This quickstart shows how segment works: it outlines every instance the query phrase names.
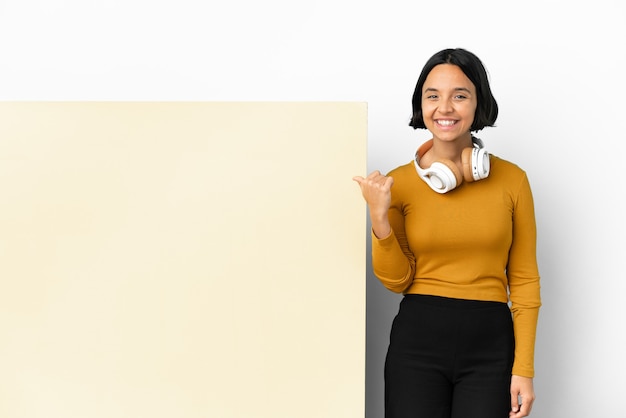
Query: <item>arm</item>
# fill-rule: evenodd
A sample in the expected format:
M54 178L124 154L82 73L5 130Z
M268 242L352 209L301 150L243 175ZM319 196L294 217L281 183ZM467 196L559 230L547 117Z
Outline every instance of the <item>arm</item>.
M365 178L358 176L353 178L361 188L362 194L368 205L372 227L372 255L374 272L381 282L387 289L399 293L409 287L412 282L414 275L415 260L408 247L404 231L404 215L398 207L392 203L391 188L395 182L392 177L382 175L379 171L375 171Z
M514 365L510 391L511 395L511 407L510 418L518 418L525 417L530 414L535 397L533 385L534 367L534 352L536 329L539 310L541 305L539 276L536 258L536 227L534 211L534 205L528 180L525 175L521 183L513 214L513 240L510 251L507 270L516 344Z
M538 271L536 256L536 230L533 199L527 177L525 175L521 181L513 212L513 239L509 253L507 272L516 343L514 368L512 374L527 377L534 377L534 354L535 338L539 309L541 305L540 290L540 279Z

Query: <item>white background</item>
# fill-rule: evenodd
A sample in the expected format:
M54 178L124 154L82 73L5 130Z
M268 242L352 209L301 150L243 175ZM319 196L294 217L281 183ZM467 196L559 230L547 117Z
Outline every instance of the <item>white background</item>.
M626 341L623 302L626 278L622 261L626 258L624 184L624 68L626 64L626 7L620 0L599 0L592 2L541 1L511 2L482 0L445 2L340 0L296 1L106 0L0 0L0 100L89 100L366 101L369 105L369 169L388 170L409 160L416 147L427 138L427 132L409 129L410 99L421 67L434 52L447 47L464 47L476 53L486 65L501 112L496 126L479 133L491 152L516 163L528 172L536 203L543 302L538 333L535 384L538 398L532 415L539 418L621 416L623 408ZM390 323L399 299L385 290L368 274L367 418L382 418L382 367Z

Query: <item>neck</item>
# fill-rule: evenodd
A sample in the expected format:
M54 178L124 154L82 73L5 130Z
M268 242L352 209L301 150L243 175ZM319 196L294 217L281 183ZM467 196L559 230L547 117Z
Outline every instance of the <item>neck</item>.
M448 159L460 163L463 149L473 146L472 135L468 132L467 134L457 138L452 141L442 141L435 137L433 139L433 145L430 151L434 159Z

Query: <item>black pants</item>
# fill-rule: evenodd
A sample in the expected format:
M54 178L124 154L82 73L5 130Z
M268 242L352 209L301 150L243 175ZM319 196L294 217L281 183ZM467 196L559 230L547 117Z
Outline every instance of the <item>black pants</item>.
M406 295L401 302L399 312L393 322L385 367L385 418L507 418L510 410L510 384L514 350L514 339L511 313L507 303L452 299L432 296Z

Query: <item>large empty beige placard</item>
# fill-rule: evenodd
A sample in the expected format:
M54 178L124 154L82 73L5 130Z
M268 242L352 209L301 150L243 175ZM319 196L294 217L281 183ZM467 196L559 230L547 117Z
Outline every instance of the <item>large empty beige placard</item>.
M14 418L353 418L364 416L365 316L365 206L352 176L366 173L366 105L362 103L284 103L0 102L0 417Z

